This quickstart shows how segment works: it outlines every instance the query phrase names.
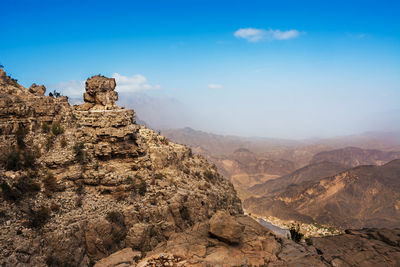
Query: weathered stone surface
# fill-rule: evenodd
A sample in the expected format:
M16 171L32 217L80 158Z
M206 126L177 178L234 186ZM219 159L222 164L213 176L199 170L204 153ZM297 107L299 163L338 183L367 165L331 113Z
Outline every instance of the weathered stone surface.
M189 148L173 143L151 130L139 127L135 122L135 111L118 108L106 109L103 102L89 103L86 111L79 106L70 107L66 99L35 95L15 84L6 77L0 83L0 113L0 145L4 150L19 149L23 154L25 149L35 150L35 164L37 172L32 179L41 187L39 192L26 194L17 202L4 199L0 193L0 225L0 265L13 266L24 265L45 266L48 262L56 266L70 265L75 266L87 266L127 246L149 252L174 234L198 222L206 221L218 210L223 209L232 214L242 214L241 204L231 184L216 172L216 168L202 157L192 154ZM14 189L19 180L35 170L5 170L5 166L1 163L0 172L5 174L0 178ZM88 91L95 95L112 91L115 87L113 80L97 78L88 83ZM50 209L49 216L37 230L28 227L31 211L42 207ZM33 248L28 254L15 251L22 243ZM16 134L21 126L24 130L20 136L25 148L18 148ZM43 181L47 179L50 172L55 181L45 186ZM203 253L205 248L195 248Z
M243 232L244 226L237 223L235 219L224 211L219 211L215 214L214 214L210 221L210 231L209 229L210 234L214 236L223 241L230 243L239 243Z
M44 96L44 95L46 91L46 87L43 85L37 85L34 83L30 86L29 91L29 92L35 95L40 96Z
M118 93L114 91L116 84L114 78L107 78L103 76L97 75L90 78L86 81L86 91L84 94L84 99L85 103L89 103L94 105L90 109L100 110L103 109L115 109L116 107L115 103L118 99ZM87 110L89 106L87 104L83 107L80 108L83 110Z
M125 266L136 266L136 261L141 258L141 252L137 251L134 251L130 248L126 248L124 249L119 251L110 255L110 256L99 261L93 266L96 267L112 267L116 266L120 267Z

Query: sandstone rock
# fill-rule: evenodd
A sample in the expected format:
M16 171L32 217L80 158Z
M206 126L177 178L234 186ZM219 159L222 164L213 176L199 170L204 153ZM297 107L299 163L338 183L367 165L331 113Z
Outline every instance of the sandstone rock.
M43 85L37 85L34 83L30 86L29 91L29 92L35 95L40 96L44 96L44 95L46 91L46 87Z
M94 266L95 267L109 267L120 266L118 267L125 266L136 266L136 261L140 259L141 257L141 252L135 251L134 251L130 248L126 248L124 249L119 251L112 254L106 258L103 259L97 262Z
M129 230L126 237L126 245L135 249L141 250L145 250L149 248L150 244L150 231L152 227L151 225L142 223L137 223L132 226Z
M235 243L239 243L244 229L245 228L241 225L231 216L225 211L218 211L210 220L210 231L209 229L210 234L226 242L234 244Z
M86 91L84 94L84 99L85 103L95 104L91 109L112 109L116 108L115 102L118 100L118 93L114 91L116 84L114 78L107 78L103 76L97 75L90 78L86 81ZM90 105L86 105L81 109L85 110Z

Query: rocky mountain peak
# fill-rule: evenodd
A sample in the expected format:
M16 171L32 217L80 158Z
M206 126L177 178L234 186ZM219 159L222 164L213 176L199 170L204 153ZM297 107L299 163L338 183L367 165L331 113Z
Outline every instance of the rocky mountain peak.
M43 85L38 85L35 83L34 83L30 86L29 91L29 92L35 95L41 96L45 96L44 95L46 91L46 87Z
M115 103L118 99L118 93L114 90L116 86L115 78L108 78L100 75L96 75L86 80L86 91L84 94L84 104L79 108L82 110L90 110L88 109L97 110L110 110L118 108Z

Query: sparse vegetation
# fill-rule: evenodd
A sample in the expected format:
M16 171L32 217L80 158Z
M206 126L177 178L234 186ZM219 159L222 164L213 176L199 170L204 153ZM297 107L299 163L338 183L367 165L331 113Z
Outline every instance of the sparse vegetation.
M46 224L50 217L50 214L51 212L49 208L45 206L41 206L40 208L36 209L30 209L29 213L28 214L28 227L33 228L40 228L45 224Z
M207 180L211 181L215 178L214 174L211 170L207 170L204 172L204 176Z
M26 128L22 126L19 126L18 131L17 129L15 136L16 134L16 139L18 148L23 149L24 149L26 145L25 144L24 140L26 135L28 132Z
M36 157L34 153L30 150L26 149L27 150L22 151L18 149L13 149L9 152L2 158L2 164L5 168L7 170L17 171L26 168L34 168L36 163Z
M53 122L52 127L52 131L53 135L55 135L56 136L61 134L64 133L64 129L62 127L59 122Z
M63 135L61 138L60 142L60 146L63 148L65 148L67 145L67 141L65 136Z
M146 194L147 190L147 185L145 181L143 180L142 179L138 187L138 193L142 196L144 196Z
M50 132L50 128L48 124L44 122L42 124L42 131L45 133L49 133Z
M18 201L23 198L25 197L32 196L38 192L39 192L41 188L39 183L38 183L33 179L36 178L36 173L31 172L33 173L30 173L26 176L20 177L15 183L10 186L6 181L2 181L0 185L0 187L2 191L2 195L4 199L11 201Z
M296 242L300 242L304 235L300 232L300 228L299 224L295 225L292 225L289 230L291 235L291 239Z
M45 189L44 193L47 197L51 197L53 193L54 192L58 191L58 185L56 180L54 176L51 172L47 171L45 174L44 178L42 180Z
M33 180L33 177L36 177L36 174L29 176L25 176L18 179L17 183L14 184L14 187L18 190L24 195L34 193L36 193L40 191L41 187L39 183Z
M86 154L84 150L84 143L76 143L73 148L75 155L76 160L80 163L83 164L85 163Z
M10 186L6 181L3 181L0 186L2 190L2 195L4 199L11 201L18 201L21 197L21 193L17 190L11 187Z

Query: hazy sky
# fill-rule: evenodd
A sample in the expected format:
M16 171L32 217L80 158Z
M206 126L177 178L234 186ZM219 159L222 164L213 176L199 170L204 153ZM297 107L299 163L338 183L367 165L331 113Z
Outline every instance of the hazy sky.
M70 96L80 96L83 89L83 81L89 76L99 73L115 77L119 85L118 90L126 95L137 92L159 99L156 106L166 100L171 110L171 102L187 109L187 114L193 114L193 121L176 119L176 124L213 132L257 136L295 138L351 134L371 130L398 130L400 126L400 7L399 1L236 1L232 0L138 1L123 1L1 0L0 63L4 65L6 71L27 87L33 82L45 84L50 90L55 88Z

